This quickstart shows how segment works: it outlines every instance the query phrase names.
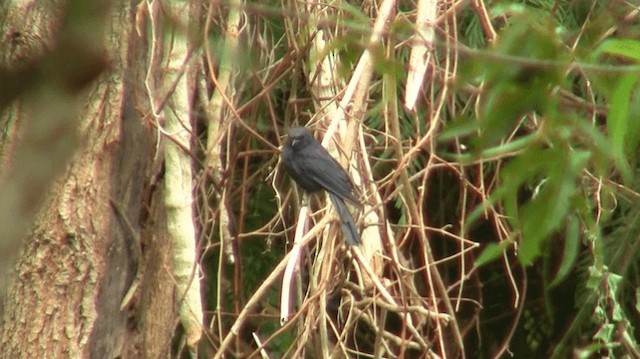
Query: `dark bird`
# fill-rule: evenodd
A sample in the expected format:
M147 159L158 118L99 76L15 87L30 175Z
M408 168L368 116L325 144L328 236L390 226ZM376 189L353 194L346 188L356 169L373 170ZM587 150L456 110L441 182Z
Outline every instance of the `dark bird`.
M346 205L345 200L356 206L361 206L360 202L353 194L353 186L346 172L340 165L313 136L305 127L293 127L288 130L288 139L284 145L283 156L285 168L289 174L302 189L309 193L313 193L323 189L327 191L331 200L339 215L347 245L356 245L360 243L360 236L353 218Z

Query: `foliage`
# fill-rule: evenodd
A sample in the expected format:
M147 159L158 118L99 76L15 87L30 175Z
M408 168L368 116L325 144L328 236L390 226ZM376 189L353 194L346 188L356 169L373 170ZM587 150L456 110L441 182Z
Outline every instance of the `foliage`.
M428 346L420 347L402 314L380 305L376 289L356 285L347 255L331 242L314 241L303 256L297 287L296 319L279 329L277 285L271 285L258 306L251 309L256 317L245 322L233 351L244 355L261 349L249 333L256 332L272 355L320 357L327 352L363 356L381 353L386 357L435 353L442 356L497 357L509 350L517 357L622 357L639 354L638 266L640 229L638 218L638 146L640 142L640 43L628 35L639 28L632 5L602 1L560 2L542 1L484 1L485 13L468 4L454 11L441 3L432 60L415 112L403 108L415 8L403 1L382 43L373 48L367 43L378 8L371 4L340 2L322 15L321 26L332 30L327 53L336 50L340 59L339 76L349 81L364 49L372 49L375 72L359 124L367 146L355 152L369 162L383 211L394 236L388 259L384 271L398 301L422 311L410 313ZM201 191L200 219L206 250L217 257L206 266L207 277L218 277L213 286L228 285L229 291L211 290L224 305L210 310L229 310L222 323L213 316L214 338L222 340L248 301L290 248L300 196L280 165L278 149L288 126L309 123L321 130L328 124L317 118L317 103L307 71L312 18L319 15L302 8L252 2L246 4L247 22L241 36L242 56L235 71L233 108L237 115L225 136L226 170L224 181L213 191ZM227 267L222 238L215 226L223 198L233 214L236 263ZM330 258L337 283L314 283L323 254ZM454 314L456 325L442 326L427 313ZM321 330L329 331L331 349L320 347ZM224 31L214 30L210 44L224 44ZM426 252L434 255L436 263L430 263ZM224 10L216 21L224 25Z

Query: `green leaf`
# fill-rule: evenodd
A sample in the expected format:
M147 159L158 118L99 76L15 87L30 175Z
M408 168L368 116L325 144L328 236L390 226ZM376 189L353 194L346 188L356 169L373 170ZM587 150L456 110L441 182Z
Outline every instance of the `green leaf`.
M606 266L599 270L596 266L589 266L589 276L586 283L586 288L590 289L598 294L600 291L601 284L604 274L607 270Z
M506 249L511 246L511 241L505 240L498 244L494 243L489 243L481 253L478 257L474 265L476 269L477 268L484 265L489 263L497 259L502 256Z
M347 2L340 2L335 5L347 14L351 15L351 17L356 20L354 22L362 26L362 24L369 24L370 18L366 15L357 7ZM349 19L349 17L346 18Z
M579 228L579 219L575 216L568 216L567 221L564 248L562 259L560 266L553 281L549 285L549 290L563 281L569 274L575 263L578 256L580 243Z
M554 103L552 97L557 96L553 90L563 82L569 61L567 54L554 30L556 24L546 17L521 14L513 17L509 25L503 30L495 47L490 53L480 53L462 66L463 81L472 82L482 82L478 113L479 135L474 144L473 149L482 149L488 146L495 146L513 131L519 124L522 117L533 112L544 115ZM484 69L484 74L477 74L475 69Z
M640 143L640 92L638 89L638 85L636 85L636 90L632 91L631 98L629 103L628 124L625 139L625 153L627 160L631 167L635 167L638 154L637 150Z
M632 71L618 76L594 76L595 83L604 89L604 93L609 100L609 109L607 119L607 130L615 163L626 182L630 182L632 178L632 172L630 163L635 163L635 150L640 140L638 132L640 125L637 116L638 105L633 94L637 87L640 76ZM629 39L608 39L598 46L591 57L594 62L598 62L598 58L605 54L623 57L640 63L640 41Z
M607 124L608 131L611 139L612 150L620 169L627 178L630 178L631 172L629 165L625 157L625 140L627 133L629 119L629 105L632 92L638 83L639 75L627 75L621 77L616 86L612 89Z
M539 136L535 133L533 134L524 136L502 144L482 150L479 154L475 152L462 154L455 154L443 152L442 156L448 159L450 159L463 164L469 164L480 159L487 161L503 157L512 156L517 154L525 150L530 146L535 144Z
M576 179L583 169L590 157L590 153L586 151L574 151L570 153L568 159L563 151L553 149L549 151L549 158L545 166L545 171L548 176L538 195L526 204L525 204L520 212L520 221L522 228L522 242L520 247L519 260L524 265L530 265L539 256L542 245L555 230L559 228L572 204L571 198L576 194Z
M488 91L481 111L480 118L481 126L479 147L482 148L495 145L512 131L519 122L520 117L533 110L535 101L530 100L532 93L519 84L511 82L501 82Z
M480 205L473 209L469 215L465 224L465 232L467 232L469 228L479 220L485 214L487 210L500 201L503 196L505 192L503 188L498 188L489 198Z
M593 338L601 341L604 343L610 343L613 335L615 331L615 324L609 323L605 323L601 324L599 329L596 333Z
M518 228L522 226L519 217L519 205L518 196L520 189L526 182L531 180L538 174L544 174L546 164L555 160L557 156L554 152L532 147L526 152L514 159L504 167L501 173L501 185L500 192L504 207L504 211L513 227Z
M596 58L605 53L622 56L640 62L640 42L636 40L628 39L608 39L599 46L594 53L593 57Z
M522 237L519 248L519 260L524 265L530 265L540 254L542 246L551 234L560 227L571 206L573 197L576 193L576 181L592 154L587 151L567 151L557 147L542 150L532 147L513 160L503 168L501 178L501 198L503 202L504 211L512 227L521 231ZM531 199L523 205L519 199L520 188L527 183L537 183L536 191Z
M444 130L438 137L438 141L442 142L446 142L456 138L461 137L468 136L477 132L480 125L475 121L458 121L447 124L447 126Z

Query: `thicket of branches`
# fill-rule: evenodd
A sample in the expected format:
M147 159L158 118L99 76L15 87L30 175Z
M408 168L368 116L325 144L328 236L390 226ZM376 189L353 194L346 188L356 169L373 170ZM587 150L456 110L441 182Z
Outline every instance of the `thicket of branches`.
M640 97L637 90L640 71L639 10L631 1L530 1L410 2L262 2L210 4L204 12L202 32L208 35L201 48L210 82L201 84L199 97L218 99L215 119L205 110L196 127L196 148L212 160L199 172L196 189L208 327L205 343L212 352L274 357L496 357L510 352L516 357L575 357L639 355L638 248L639 244L637 162L640 121ZM309 234L294 246L294 236L302 195L284 172L279 154L288 126L305 125L315 130L350 172L366 205L359 215L364 245L347 251L323 195L310 198ZM301 251L290 290L282 279L292 246ZM282 310L289 305L290 313L281 324Z

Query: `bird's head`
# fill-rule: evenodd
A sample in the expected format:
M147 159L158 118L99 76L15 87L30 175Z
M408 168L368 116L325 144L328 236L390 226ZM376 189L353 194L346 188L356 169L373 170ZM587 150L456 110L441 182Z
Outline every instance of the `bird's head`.
M312 136L311 132L304 127L293 127L289 129L288 134L289 144L293 150L297 151L305 147L314 140L313 136Z

